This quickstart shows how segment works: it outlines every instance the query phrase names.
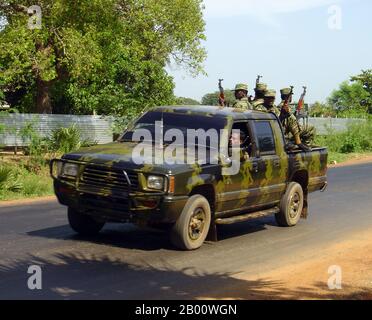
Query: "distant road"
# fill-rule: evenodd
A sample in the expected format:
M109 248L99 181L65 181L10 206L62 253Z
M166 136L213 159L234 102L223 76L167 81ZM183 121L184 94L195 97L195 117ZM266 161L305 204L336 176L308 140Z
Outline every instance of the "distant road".
M324 193L313 193L310 198L310 216L308 220L302 220L299 225L293 228L279 228L272 217L256 221L221 227L219 234L221 240L217 243L207 243L199 250L192 252L178 251L171 246L166 235L159 232L139 229L131 225L107 225L99 236L94 239L86 240L74 234L67 224L66 209L55 202L12 207L0 207L0 299L76 299L80 298L97 299L188 299L206 295L213 297L213 289L233 285L237 280L231 276L240 272L252 273L263 272L304 260L329 245L345 239L350 235L372 227L372 163L353 166L329 169L329 189ZM39 291L32 291L27 288L28 267L35 264L40 265L43 273L42 283L43 289Z

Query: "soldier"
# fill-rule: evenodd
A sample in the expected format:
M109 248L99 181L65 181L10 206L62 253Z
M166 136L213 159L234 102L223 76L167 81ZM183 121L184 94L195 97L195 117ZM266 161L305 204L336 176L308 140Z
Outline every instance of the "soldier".
M248 86L245 84L237 84L234 90L235 94L235 98L238 100L234 103L233 108L238 108L248 110L253 110L253 108L248 99Z
M275 113L278 117L280 116L280 112L278 108L275 105L276 91L271 89L269 89L265 91L263 95L263 103L256 106L255 110L267 112L271 112Z
M239 148L240 150L240 156L241 160L248 160L249 158L249 150L250 146L249 145L245 145L247 141L248 137L243 131L240 131L240 133L233 132L230 138L230 148ZM232 154L232 151L230 151L230 154Z
M255 97L252 103L253 109L256 109L256 107L261 105L262 106L264 102L264 96L265 92L267 89L267 84L263 83L259 83L256 85L255 92Z
M285 101L288 100L288 106L286 108L284 111L288 113L289 111L290 113L289 107L288 107L289 105L292 101L292 89L290 88L284 88L280 90L281 96L282 101L281 102L278 106L278 107L281 112L282 107L285 105Z
M262 106L255 107L259 111L271 112L277 115L280 120L285 132L286 137L288 137L290 133L294 137L295 143L299 148L305 151L310 151L310 148L303 144L302 143L300 137L300 129L298 125L297 121L293 114L285 113L285 118L281 117L282 113L275 105L276 91L270 89L265 92L264 97L264 102Z
M293 87L291 88L284 88L280 90L281 94L281 98L282 100L278 107L280 111L281 115L281 120L283 128L285 128L285 134L288 138L289 134L291 134L295 140L295 144L299 146L302 150L308 151L310 150L307 146L303 144L300 137L301 129L299 124L295 116L290 112L289 105L292 101L292 96L293 90L292 92ZM286 105L286 101L288 102Z

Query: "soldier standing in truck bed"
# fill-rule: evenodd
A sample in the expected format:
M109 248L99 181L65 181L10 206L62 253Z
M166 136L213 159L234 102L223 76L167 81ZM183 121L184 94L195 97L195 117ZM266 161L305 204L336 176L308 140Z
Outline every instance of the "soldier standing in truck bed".
M265 91L263 95L263 100L262 104L257 105L255 109L256 110L258 111L269 112L275 113L278 117L280 116L280 112L278 108L275 105L276 91L271 89L269 89Z
M251 104L249 103L248 94L248 85L244 84L237 84L235 87L234 91L236 100L237 100L232 107L246 110L252 110L253 108Z
M311 151L310 148L303 144L300 137L300 128L294 115L290 113L286 113L286 117L281 117L284 111L279 110L275 105L276 91L271 89L270 89L265 92L264 97L264 101L263 105L256 107L256 110L260 111L271 112L277 115L281 122L282 126L284 130L284 134L288 139L291 134L293 137L296 145L301 149L305 151Z
M295 144L299 146L306 151L310 149L302 143L300 136L301 128L296 118L289 108L289 106L292 101L292 96L293 92L291 88L284 88L280 90L281 94L281 98L282 100L278 107L283 116L281 121L283 126L286 132L285 131L286 136L292 135L295 141ZM286 105L286 101L288 102Z
M259 83L256 85L255 92L255 97L252 103L253 109L255 109L257 108L255 107L262 106L264 102L264 95L267 89L267 84L263 83Z

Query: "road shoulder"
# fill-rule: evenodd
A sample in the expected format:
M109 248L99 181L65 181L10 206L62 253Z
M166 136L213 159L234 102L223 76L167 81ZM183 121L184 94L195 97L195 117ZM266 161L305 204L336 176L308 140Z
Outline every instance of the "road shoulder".
M314 251L309 254L309 258L299 263L290 264L266 273L248 274L243 272L233 277L239 280L238 285L222 289L199 298L204 299L279 299L299 299L303 300L322 299L357 299L372 300L372 228L353 235L346 240L318 251ZM260 287L251 291L252 283L260 283ZM333 288L338 286L337 278L341 274L341 288Z
M334 164L329 165L329 168L343 167L348 166L360 165L368 163L372 163L372 155L368 154L369 155L366 155L361 154L356 157L345 161L340 163Z
M6 207L23 206L34 204L39 204L52 202L57 201L57 199L55 195L51 196L48 196L32 198L23 199L13 200L0 201L0 208Z

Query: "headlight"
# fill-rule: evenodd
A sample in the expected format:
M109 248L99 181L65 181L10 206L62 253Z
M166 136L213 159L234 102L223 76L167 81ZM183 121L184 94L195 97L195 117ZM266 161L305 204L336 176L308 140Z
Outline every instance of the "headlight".
M60 176L62 175L63 163L62 161L55 159L53 159L51 163L51 168L50 173L53 178L56 179Z
M63 176L76 177L78 174L78 166L79 165L70 163L66 163L63 165L62 174Z
M160 190L164 190L165 178L160 176L155 176L150 175L147 179L147 187L150 189Z
M57 161L55 165L55 169L57 170L56 175L57 177L61 175L62 173L63 166L63 162L59 161Z

